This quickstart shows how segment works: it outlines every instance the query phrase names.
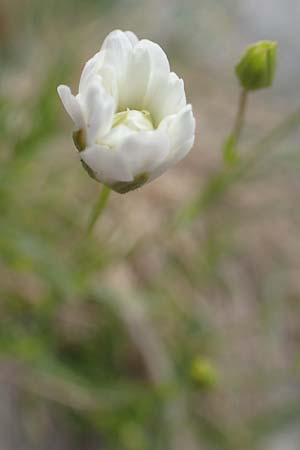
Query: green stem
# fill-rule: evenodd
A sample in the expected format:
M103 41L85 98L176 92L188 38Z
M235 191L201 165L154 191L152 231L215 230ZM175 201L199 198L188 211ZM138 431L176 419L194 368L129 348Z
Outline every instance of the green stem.
M246 89L242 89L240 95L238 109L236 117L233 128L231 132L227 138L224 143L223 150L223 156L226 167L234 165L238 162L239 156L237 147L238 143L244 123L245 119L246 106L247 104L248 92Z
M244 123L246 108L248 95L248 91L246 89L242 89L239 100L239 103L238 110L235 122L232 133L231 135L234 140L235 144L236 145L240 137L242 129Z
M111 190L108 186L105 185L104 184L98 200L93 209L90 218L87 229L87 235L91 234L92 231L94 226L104 209L108 201Z

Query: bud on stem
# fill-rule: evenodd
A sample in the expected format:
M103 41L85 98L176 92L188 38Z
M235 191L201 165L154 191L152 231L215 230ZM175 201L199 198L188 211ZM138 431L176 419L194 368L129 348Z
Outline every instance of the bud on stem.
M226 140L223 149L223 154L225 162L230 165L235 164L238 160L237 146L241 133L244 122L248 93L259 89L266 88L271 86L275 75L277 60L277 43L272 41L262 41L251 45L247 48L244 54L234 69L242 87L236 119L231 133Z
M269 87L272 85L275 74L277 61L277 43L273 41L262 41L251 45L247 48L244 54L235 69L236 74L243 88L249 91L251 91Z

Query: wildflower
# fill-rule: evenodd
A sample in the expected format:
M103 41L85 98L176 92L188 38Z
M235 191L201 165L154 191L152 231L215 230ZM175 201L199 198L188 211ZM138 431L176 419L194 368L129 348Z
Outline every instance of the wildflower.
M62 85L58 86L58 93L66 110L75 124L73 136L82 163L89 175L118 192L123 193L137 188L155 179L187 155L194 143L195 123L191 105L187 104L183 81L175 73L171 72L167 56L158 44L145 39L139 40L134 33L115 30L107 36L99 52L86 63L81 76L78 95L74 96L68 86Z

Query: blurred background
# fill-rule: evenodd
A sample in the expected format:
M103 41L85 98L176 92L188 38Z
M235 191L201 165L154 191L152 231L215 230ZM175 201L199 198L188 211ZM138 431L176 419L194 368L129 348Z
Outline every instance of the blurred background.
M151 0L0 0L0 354L0 450L300 450L300 213L299 208L300 126L300 81L299 0ZM114 193L91 238L84 234L90 212L102 188L83 172L71 140L72 125L56 94L57 84L69 84L75 93L83 64L98 50L106 34L115 28L128 29L159 43L166 50L173 70L182 76L197 119L197 139L189 157L150 185L123 196ZM233 69L245 46L260 39L275 39L279 45L279 65L274 87L251 95L239 151L246 162L241 172L232 169L225 183L222 145L233 124L240 90Z

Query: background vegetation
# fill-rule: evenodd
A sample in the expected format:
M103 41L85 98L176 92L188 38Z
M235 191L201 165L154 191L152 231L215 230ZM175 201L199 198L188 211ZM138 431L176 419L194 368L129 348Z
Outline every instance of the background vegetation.
M296 35L300 7L298 0L233 0L213 1L132 0L1 0L0 9L0 350L0 448L4 450L118 450L223 450L299 450L300 437L300 328L299 277L300 245L299 183L300 151L299 42ZM184 77L189 100L193 103L198 125L196 144L189 157L154 183L124 196L114 194L92 237L85 238L84 229L101 187L83 172L71 141L71 124L58 99L55 86L64 82L76 89L83 63L96 52L106 34L114 28L130 29L161 44L168 53L174 70ZM239 94L233 68L245 45L260 39L279 39L279 69L274 88L251 95L240 151L241 161L235 165L224 165L221 145L232 126Z

